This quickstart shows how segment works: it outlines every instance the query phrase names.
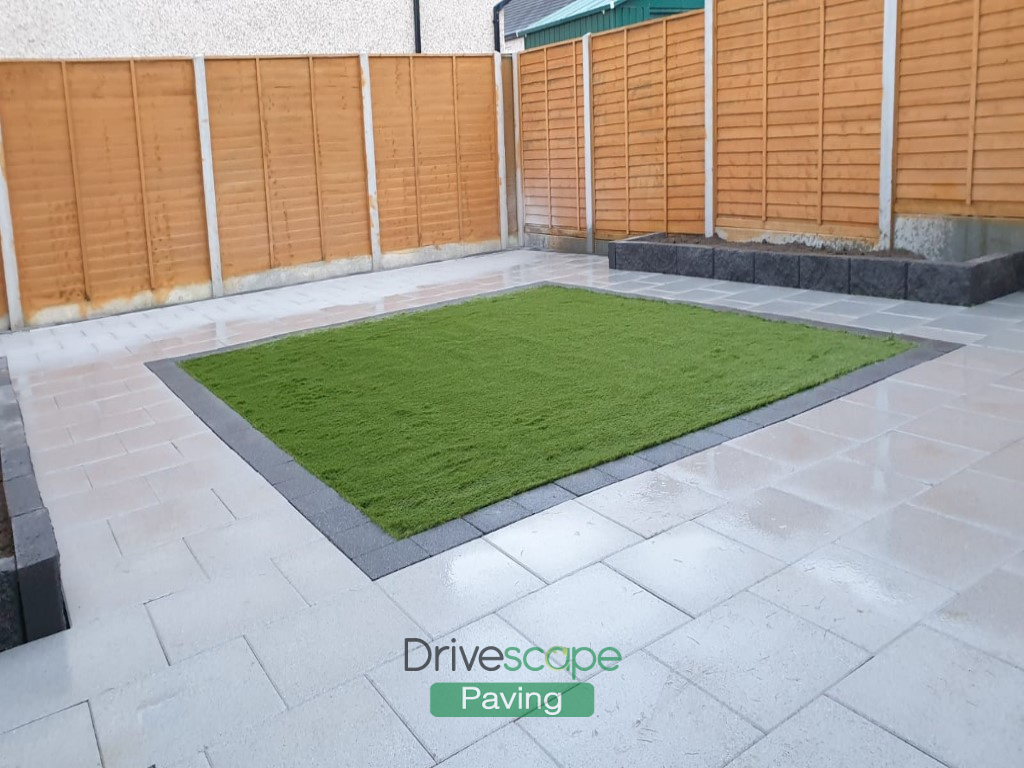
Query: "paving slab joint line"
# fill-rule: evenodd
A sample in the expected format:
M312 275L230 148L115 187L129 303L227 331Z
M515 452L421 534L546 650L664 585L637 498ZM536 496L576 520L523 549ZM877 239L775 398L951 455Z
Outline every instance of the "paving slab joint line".
M195 415L258 473L365 574L373 581L465 543L457 541L430 552L412 537L398 540L383 531L374 521L293 460L266 464L265 457L286 453L179 366L181 362L305 334L507 294L542 286L567 287L618 296L623 294L605 288L565 284L545 279L509 287L282 334L206 351L144 363ZM459 517L483 535L583 495L566 486L572 477L594 470L610 476L614 483L669 464L677 459L654 459L656 449L663 448L667 454L695 435L705 434L706 446L695 453L792 417L842 397L892 375L960 348L959 344L808 319L733 308L710 306L680 299L629 294L635 298L694 307L882 338L896 338L916 344L912 349L705 428L583 470ZM336 494L348 505L356 521L339 529L330 509L314 513L302 501L317 493ZM508 520L493 527L483 525L480 513L510 502L524 509L525 515L512 510ZM357 528L370 532L376 543L370 542L367 549L345 545ZM320 486L305 495L292 487L311 484ZM620 473L609 471L612 465L627 466L634 465ZM528 498L538 498L537 503L520 503ZM715 429L727 423L732 424L723 432Z

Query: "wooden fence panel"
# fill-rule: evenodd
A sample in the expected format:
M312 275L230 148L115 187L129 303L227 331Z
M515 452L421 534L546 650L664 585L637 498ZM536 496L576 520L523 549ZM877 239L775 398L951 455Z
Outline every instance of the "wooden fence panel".
M382 57L370 59L382 250L386 252L460 242L482 242L499 237L496 101L493 58L484 56L457 57Z
M202 176L193 67L191 61L139 61L134 63L145 201L153 267L153 288L162 291L210 282L210 266L203 195Z
M281 58L258 60L259 74L259 89L262 106L265 139L264 148L271 220L272 252L275 266L290 267L322 260L319 170L315 148L312 87L312 63L310 59Z
M629 231L628 212L630 207L628 173L629 160L628 127L626 104L626 67L625 30L618 30L612 33L594 36L591 43L593 132L594 202L596 236L600 238L617 237Z
M325 258L329 260L368 255L371 249L364 138L362 118L361 77L358 57L313 58L314 103L316 110L316 126L323 225L323 246Z
M830 2L825 5L825 38L823 75L824 93L822 124L823 134L819 218L820 225L872 239L878 236L882 102L882 32L884 17L883 0L853 0L842 4Z
M152 284L152 265L149 253L136 132L131 70L128 62L88 62L66 64L69 104L69 121L72 127L73 158L79 189L79 213L86 266L86 281L89 300L101 302L130 297L148 290Z
M667 225L663 228L672 233L702 234L704 230L705 138L704 112L705 108L704 71L704 13L698 12L675 17L664 21L667 49L666 71L668 87L666 95L667 119Z
M3 124L6 174L9 190L23 309L26 319L47 307L79 303L86 300L76 192L72 163L61 62L0 63L0 118Z
M939 6L923 0L905 0L901 5L899 24L899 81L897 99L895 208L898 213L1024 217L1024 67L1024 10L1016 0L951 0Z
M719 226L815 233L871 239L878 237L878 226L883 0L721 0L716 7L716 222Z
M267 270L276 265L272 258L267 196L267 175L263 160L263 127L255 60L209 60L206 66L211 138L222 265L224 278L238 277Z
M382 57L370 59L378 197L382 248L384 252L405 250L418 246L420 239L418 213L419 195L416 176L417 152L412 105L413 93L411 83L412 64L410 57Z
M594 155L596 233L600 239L653 231L703 233L704 126L703 11L596 35L593 39L593 65Z
M584 168L585 154L583 103L582 41L576 40L520 53L520 113L523 153L522 161L526 224L533 231L554 234L582 236L585 230L586 205Z
M456 58L458 120L460 200L463 242L476 243L497 240L500 236L500 225L496 97L493 58L489 56L462 56Z
M531 231L550 228L552 224L550 200L550 179L548 161L548 104L549 98L546 62L547 48L539 48L521 53L519 57L520 143L522 155L520 160L524 203L524 225Z
M459 126L456 111L456 72L453 58L428 57L413 59L414 107L414 123L417 133L417 146L416 171L419 197L420 245L435 245L459 241L462 224L462 213L459 196L461 168L459 161Z

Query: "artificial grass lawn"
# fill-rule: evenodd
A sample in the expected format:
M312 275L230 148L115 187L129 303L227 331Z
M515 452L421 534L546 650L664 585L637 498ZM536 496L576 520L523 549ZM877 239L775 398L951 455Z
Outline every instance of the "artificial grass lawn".
M187 361L184 368L314 474L396 537L408 536L533 487L708 426L908 349L908 343L686 306L559 287L537 288L320 331Z

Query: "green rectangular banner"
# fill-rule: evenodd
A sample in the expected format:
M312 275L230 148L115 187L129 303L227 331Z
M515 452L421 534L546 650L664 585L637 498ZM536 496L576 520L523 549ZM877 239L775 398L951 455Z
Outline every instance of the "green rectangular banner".
M430 710L434 717L590 717L594 711L594 689L591 683L433 683L430 690Z

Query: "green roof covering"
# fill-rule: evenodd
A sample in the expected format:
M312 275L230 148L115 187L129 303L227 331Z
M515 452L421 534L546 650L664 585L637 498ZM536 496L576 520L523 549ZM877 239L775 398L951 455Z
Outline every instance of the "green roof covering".
M604 10L611 10L629 0L574 0L565 6L542 18L523 31L523 34L531 33Z

